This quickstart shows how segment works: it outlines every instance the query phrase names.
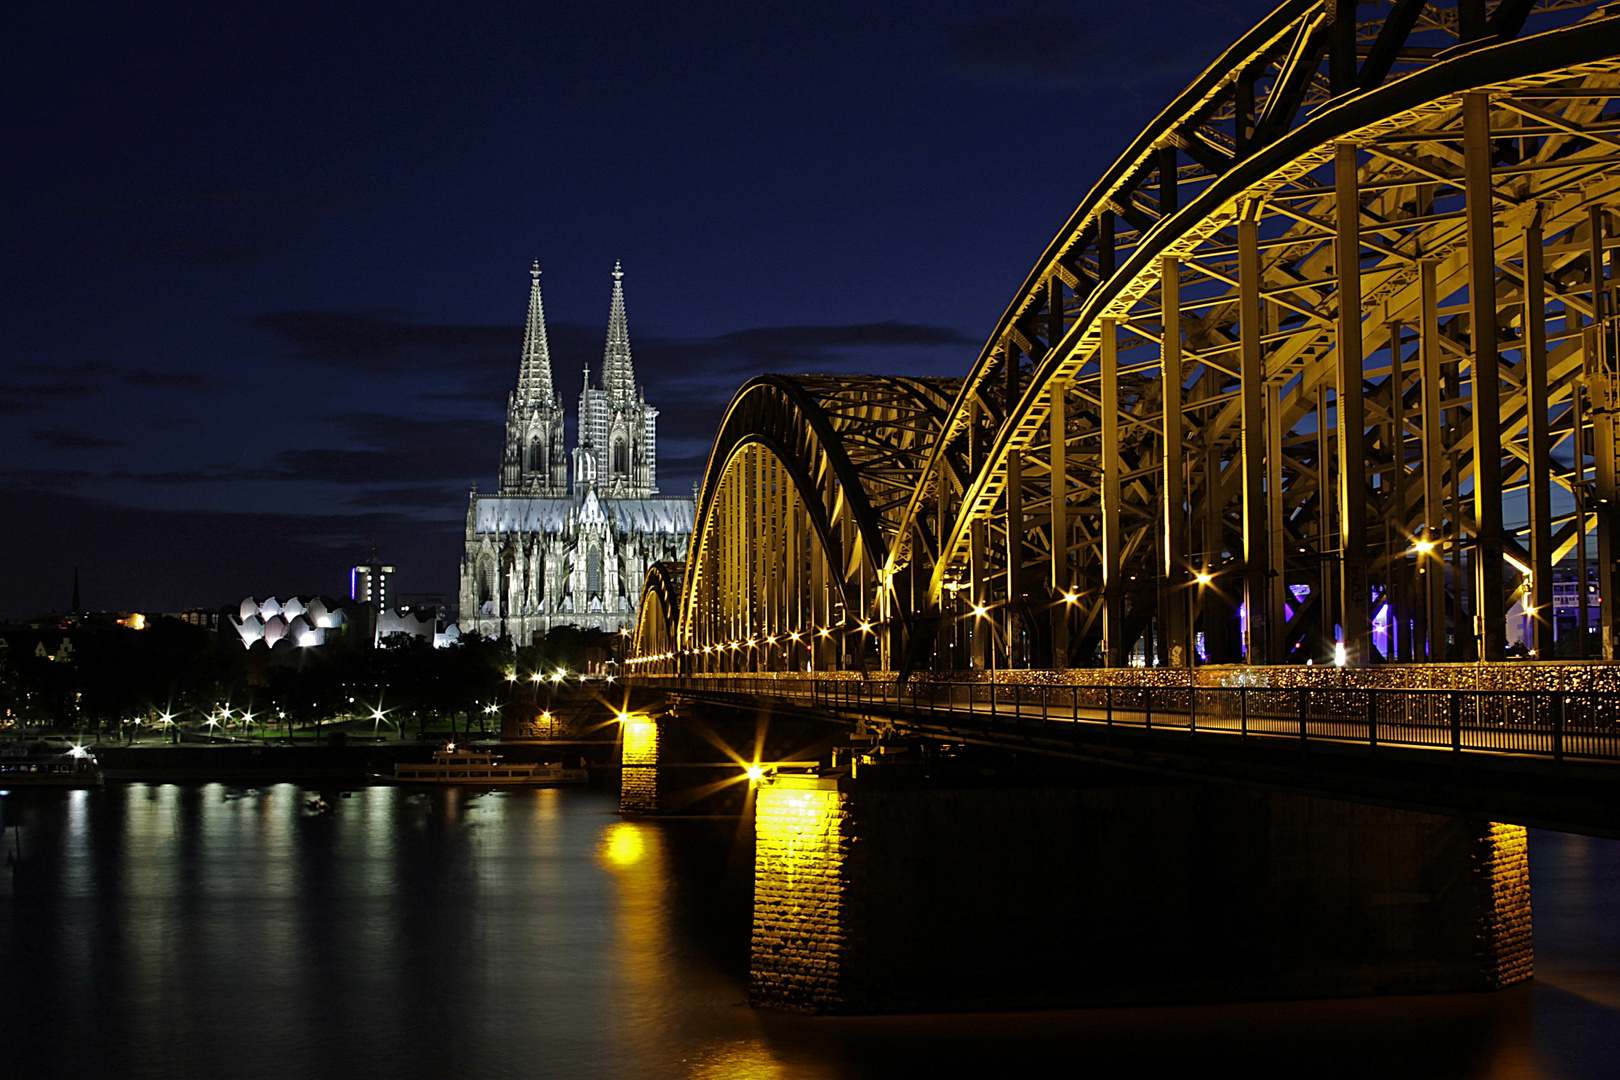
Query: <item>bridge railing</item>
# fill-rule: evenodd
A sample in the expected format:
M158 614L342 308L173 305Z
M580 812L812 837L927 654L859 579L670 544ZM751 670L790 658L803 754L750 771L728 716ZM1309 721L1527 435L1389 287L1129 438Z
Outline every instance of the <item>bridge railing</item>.
M784 699L831 710L857 711L896 716L969 718L990 727L1044 723L1112 726L1247 738L1279 738L1542 757L1620 760L1620 694L1591 691L1274 687L1115 686L775 676L721 675L645 678L647 684L669 689Z

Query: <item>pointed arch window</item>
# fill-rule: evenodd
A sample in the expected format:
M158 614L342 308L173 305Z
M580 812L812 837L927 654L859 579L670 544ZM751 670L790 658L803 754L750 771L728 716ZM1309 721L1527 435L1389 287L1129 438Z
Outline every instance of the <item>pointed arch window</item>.
M587 591L589 595L600 595L602 591L603 561L601 544L591 544L588 550L587 557Z

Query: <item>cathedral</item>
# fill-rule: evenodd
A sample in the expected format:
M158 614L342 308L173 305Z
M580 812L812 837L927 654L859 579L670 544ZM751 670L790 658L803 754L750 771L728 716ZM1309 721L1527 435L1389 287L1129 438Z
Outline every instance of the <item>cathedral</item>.
M460 629L525 645L555 626L568 625L614 631L633 626L646 569L654 562L684 560L694 521L694 500L658 496L656 477L656 409L648 404L635 382L620 266L615 266L600 386L593 388L588 365L578 407L577 444L570 455L565 448L563 400L553 382L537 262L533 269L519 378L508 402L505 445L496 495L470 492L461 575Z

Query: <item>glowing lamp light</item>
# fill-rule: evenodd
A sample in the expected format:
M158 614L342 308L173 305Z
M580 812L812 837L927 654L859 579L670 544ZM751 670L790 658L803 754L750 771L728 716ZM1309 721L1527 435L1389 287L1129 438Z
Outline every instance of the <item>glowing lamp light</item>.
M819 631L819 636L824 638L829 637L831 633L830 628L823 627Z
M1420 554L1429 554L1435 550L1436 545L1433 541L1426 539L1421 539L1414 542L1414 550Z
M86 748L83 744L74 744L69 752L69 756L75 758L83 758L88 756L88 752Z
M373 710L373 719L379 721L384 718L384 712L379 708Z
M745 770L745 774L750 783L757 783L765 776L765 770L757 763L750 766Z
M538 672L536 672L531 675L531 682L538 683L542 681L542 675Z
M988 609L985 605L977 604L972 609L972 613L977 617L984 617L987 613Z
M798 631L793 631L788 635L791 640L796 642L801 640L802 634Z
M560 684L563 680L565 676L564 672L559 671L552 676L552 680L554 684Z
M1072 605L1078 601L1078 594L1072 591L1068 591L1064 596L1065 603Z
M1337 667L1345 667L1348 661L1348 657L1346 645L1342 642L1336 642L1334 646L1334 662Z
M1195 574L1195 579L1196 583L1202 586L1210 584L1213 580L1213 575L1204 571L1200 571Z
M865 621L860 624L860 630L864 633L871 633L872 623L868 621Z

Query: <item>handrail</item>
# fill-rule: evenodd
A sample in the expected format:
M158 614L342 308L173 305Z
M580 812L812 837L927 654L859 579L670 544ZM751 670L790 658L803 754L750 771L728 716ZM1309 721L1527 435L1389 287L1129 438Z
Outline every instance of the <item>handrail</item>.
M638 676L638 685L725 695L784 699L834 711L861 711L899 719L939 717L972 718L991 731L1037 724L1134 728L1152 737L1177 732L1195 739L1277 739L1394 748L1536 757L1551 760L1620 761L1620 692L1567 690L1406 689L1334 687L1226 687L989 683L985 700L978 700L971 682L960 696L955 682L744 675Z

